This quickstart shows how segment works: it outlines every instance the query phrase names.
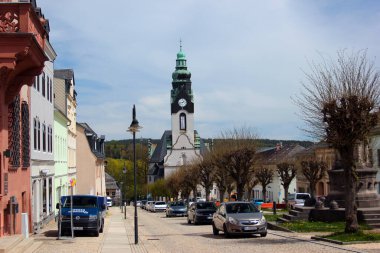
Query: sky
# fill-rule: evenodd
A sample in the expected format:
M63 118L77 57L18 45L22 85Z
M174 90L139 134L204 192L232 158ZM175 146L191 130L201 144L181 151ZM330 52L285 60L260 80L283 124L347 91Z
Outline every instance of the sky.
M170 98L171 83L180 39L186 56L188 68L192 75L192 86L195 102L195 127L202 138L216 138L223 132L236 128L249 127L261 138L288 140L311 140L303 130L304 123L299 115L300 110L292 99L302 91L301 82L306 81L305 73L310 72L309 62L321 60L321 56L335 58L338 50L356 51L366 49L368 58L375 63L375 68L379 71L380 41L380 1L328 0L311 1L297 0L268 0L264 1L248 0L167 0L153 1L111 0L68 0L62 1L36 0L50 24L50 41L58 55L55 61L55 69L74 69L77 97L77 122L87 122L98 135L105 134L107 140L131 139L131 134L126 132L132 120L132 106L136 105L137 117L142 128L137 137L159 139L164 131L171 129Z

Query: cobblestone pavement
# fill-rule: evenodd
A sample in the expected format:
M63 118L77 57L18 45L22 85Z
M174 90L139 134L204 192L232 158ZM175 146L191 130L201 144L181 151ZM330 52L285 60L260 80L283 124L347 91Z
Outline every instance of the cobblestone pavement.
M67 252L110 252L114 253L121 252L160 252L164 253L173 252L224 252L228 253L241 252L295 252L299 253L304 252L310 253L319 252L367 252L369 253L380 252L380 243L362 244L345 246L341 246L324 242L315 241L310 239L311 234L289 233L270 230L267 237L263 238L255 236L224 238L223 233L217 236L212 235L212 229L210 225L188 225L185 217L166 218L164 213L151 213L138 208L139 234L139 245L134 244L134 207L127 207L127 218L125 221L118 207L112 207L106 220L105 232L98 237L93 237L90 235L79 235L73 240L56 240L57 232L56 227L46 228L44 232L34 236L35 240L40 240L44 244L35 252L52 252L56 253Z

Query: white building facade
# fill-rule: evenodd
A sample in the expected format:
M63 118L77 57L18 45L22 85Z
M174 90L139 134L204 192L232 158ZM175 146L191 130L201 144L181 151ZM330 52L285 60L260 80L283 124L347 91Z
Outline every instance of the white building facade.
M46 41L45 52L50 61L46 61L44 69L41 75L36 77L34 84L30 89L31 101L31 117L30 115L31 125L30 133L31 139L31 164L32 220L34 231L38 231L54 217L54 204L55 200L53 191L54 187L54 177L55 173L54 166L53 146L54 126L54 98L53 83L54 67L53 63L56 57L54 50L48 41Z

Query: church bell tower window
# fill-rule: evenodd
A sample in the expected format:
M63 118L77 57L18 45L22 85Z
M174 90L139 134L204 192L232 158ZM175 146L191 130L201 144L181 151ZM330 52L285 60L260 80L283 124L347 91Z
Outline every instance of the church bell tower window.
M185 113L181 113L180 116L180 130L186 130L186 115Z

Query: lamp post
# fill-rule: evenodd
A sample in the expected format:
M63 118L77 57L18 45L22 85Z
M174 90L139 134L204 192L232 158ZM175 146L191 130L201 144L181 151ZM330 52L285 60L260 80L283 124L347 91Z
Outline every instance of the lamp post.
M122 212L123 200L123 186L124 182L122 180L120 183L120 208Z
M123 179L122 179L125 184L125 188L123 192L124 193L126 192L127 183L126 178L127 169L125 164L125 160L124 162L124 166L122 171L123 175ZM125 197L125 203L126 201L126 196ZM123 194L125 195L127 194L125 194Z
M137 200L137 196L136 185L137 181L136 174L136 161L135 134L143 127L139 126L139 123L136 117L136 112L135 105L133 106L132 115L132 124L131 122L129 129L128 127L128 132L131 132L133 135L133 155L134 157L133 161L134 173L134 218L135 238L135 244L138 244L138 227L137 208L137 203L136 205Z

